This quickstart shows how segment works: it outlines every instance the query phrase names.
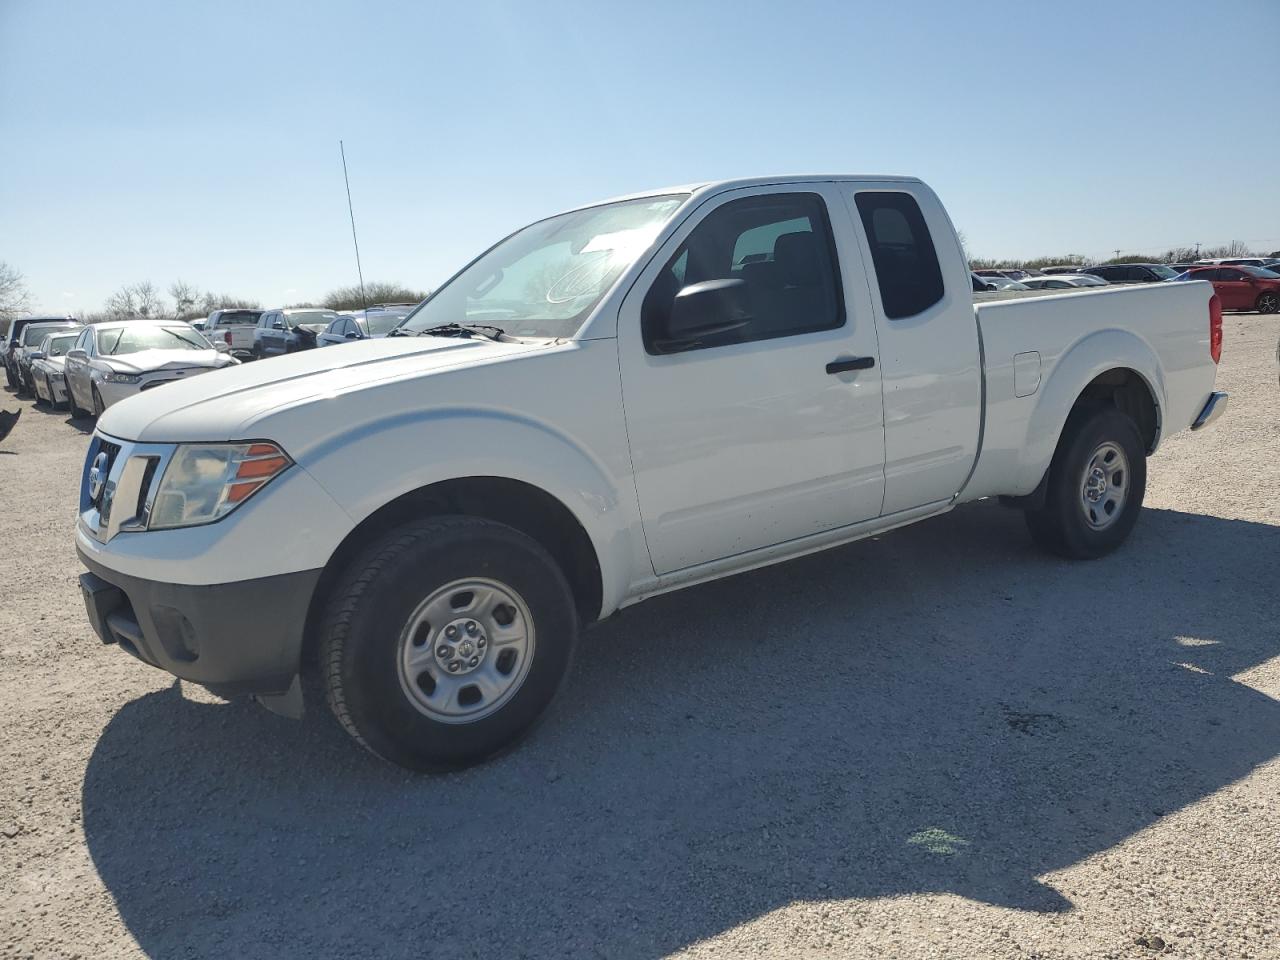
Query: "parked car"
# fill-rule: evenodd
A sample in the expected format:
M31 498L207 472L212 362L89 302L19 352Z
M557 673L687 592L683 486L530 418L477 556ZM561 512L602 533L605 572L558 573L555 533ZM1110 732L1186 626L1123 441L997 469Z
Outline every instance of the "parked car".
M1022 269L1010 268L1002 268L998 269L984 269L973 271L978 275L984 277L1001 277L1012 280L1021 281L1032 274L1027 271Z
M1012 280L1004 277L987 277L986 279L993 284L998 291L1015 290L1025 290L1032 289L1024 282Z
M1211 282L1223 308L1229 310L1257 311L1268 315L1280 311L1280 274L1250 266L1222 266L1218 267L1201 267L1190 270L1183 277L1189 280L1203 280Z
M32 353L37 352L40 344L47 335L55 331L65 329L77 329L81 326L78 321L65 319L32 323L25 326L13 351L13 363L18 379L17 392L19 396L26 395L34 396L34 385L31 372Z
M0 351L3 355L4 366L8 385L16 390L20 384L16 362L16 350L20 344L23 330L30 324L53 322L77 322L67 316L33 316L14 319L10 322Z
M1064 274L1062 275L1055 275L1054 279L1059 279L1073 286L1080 287L1092 287L1109 286L1108 282L1100 277L1089 274Z
M84 328L72 348L64 356L64 374L70 408L74 417L90 412L97 416L119 401L163 385L189 379L209 371L238 364L237 360L215 350L203 336L181 321L143 321L135 320L95 324Z
M209 317L203 317L201 318L196 318L188 321L193 328L205 334L207 328Z
M47 402L55 409L60 407L68 400L64 372L65 355L80 337L80 330L74 329L69 332L60 332L47 335L41 342L37 350L31 354L31 374L36 402Z
M216 310L209 315L202 331L210 341L221 341L229 348L232 355L241 359L251 358L254 354L255 332L263 311L255 308L232 308Z
M404 320L409 311L395 310L376 310L372 308L361 315L340 315L334 320L316 337L317 346L324 346L386 336Z
M1197 261L1196 266L1208 265L1229 266L1248 266L1268 268L1272 265L1280 263L1278 259L1265 257L1242 257L1236 258L1205 259Z
M334 310L311 308L269 310L263 313L255 330L253 351L255 358L282 355L316 347L317 337L338 317Z
M1028 289L1052 289L1071 290L1094 285L1092 284L1078 282L1078 277L1065 275L1054 275L1043 277L1030 277L1024 283Z
M251 364L128 400L101 417L87 455L76 536L86 608L97 635L154 666L228 694L253 694L273 710L299 714L303 658L314 657L339 722L378 756L417 769L455 768L487 759L525 734L562 687L580 626L652 596L878 533L996 495L1025 512L1032 539L1063 557L1098 558L1123 544L1140 515L1148 458L1163 437L1213 422L1227 401L1215 388L1222 316L1209 285L1188 283L1117 289L1053 301L1031 297L974 304L961 248L938 197L915 178L797 177L723 182L646 193L549 217L512 234L472 261L388 337Z
M1179 274L1166 264L1134 263L1132 264L1113 264L1094 266L1082 269L1081 273L1099 277L1113 284L1151 283L1175 279Z
M999 289L995 281L997 278L987 275L980 275L975 272L970 273L972 292L994 292ZM998 279L1006 279L1002 277Z
M1055 265L1041 268L1040 273L1044 275L1073 274L1079 273L1084 268L1080 265Z

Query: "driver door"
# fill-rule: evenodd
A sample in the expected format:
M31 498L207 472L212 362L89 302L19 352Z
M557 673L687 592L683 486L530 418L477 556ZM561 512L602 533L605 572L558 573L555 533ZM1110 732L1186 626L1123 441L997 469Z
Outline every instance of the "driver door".
M661 575L878 517L884 493L884 433L875 330L859 253L838 195L825 183L741 190L708 200L678 229L643 272L621 306L618 339L626 421L644 531L655 573ZM673 347L669 319L674 298L681 289L710 280L738 280L750 317L743 325Z

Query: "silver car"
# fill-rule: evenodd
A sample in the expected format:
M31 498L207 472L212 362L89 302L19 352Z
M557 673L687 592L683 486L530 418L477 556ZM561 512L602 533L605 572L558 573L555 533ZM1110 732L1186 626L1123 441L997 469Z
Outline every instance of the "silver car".
M37 350L29 354L31 375L37 404L46 402L56 409L62 406L67 400L67 391L64 370L65 355L75 344L82 332L78 329L67 332L61 332L47 335L39 345Z
M97 324L83 329L73 348L65 354L64 372L72 414L76 415L90 411L96 416L117 401L146 390L240 362L214 349L207 339L182 321L124 321Z

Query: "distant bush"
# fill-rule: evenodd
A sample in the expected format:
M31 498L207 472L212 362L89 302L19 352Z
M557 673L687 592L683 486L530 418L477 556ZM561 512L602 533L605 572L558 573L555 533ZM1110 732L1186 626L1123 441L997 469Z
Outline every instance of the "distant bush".
M320 304L332 310L358 310L377 303L417 303L429 295L428 291L415 290L396 283L374 282L365 284L363 298L359 286L342 287L328 293L321 299Z

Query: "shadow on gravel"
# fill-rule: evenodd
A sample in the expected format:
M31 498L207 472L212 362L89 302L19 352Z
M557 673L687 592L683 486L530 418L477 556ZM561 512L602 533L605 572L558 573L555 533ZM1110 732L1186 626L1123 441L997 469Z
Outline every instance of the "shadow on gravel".
M889 536L648 602L586 635L566 697L537 735L507 758L462 774L432 778L406 775L358 751L320 710L298 725L248 704L198 704L166 690L126 704L103 731L83 784L84 826L93 860L131 933L151 956L574 956L653 957L721 932L794 901L947 892L1019 909L1061 912L1071 904L1037 877L1097 853L1248 773L1280 752L1280 704L1231 676L1280 653L1275 593L1280 527L1148 509L1128 547L1108 560L1074 564L1043 557L1029 547L1018 514L980 503Z

